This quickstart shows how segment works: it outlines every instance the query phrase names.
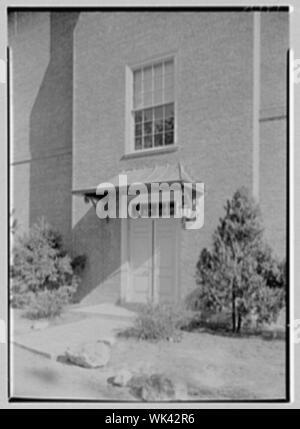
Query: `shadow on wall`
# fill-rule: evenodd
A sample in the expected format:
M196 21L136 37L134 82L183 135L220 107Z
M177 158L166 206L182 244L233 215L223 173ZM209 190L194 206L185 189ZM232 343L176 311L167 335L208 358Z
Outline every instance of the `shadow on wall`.
M30 117L30 148L32 160L30 170L30 208L29 221L31 226L36 221L38 217L45 216L50 223L62 233L68 248L71 242L71 205L72 169L72 143L73 67L73 32L79 17L79 12L50 12L50 50L49 63L32 109Z
M96 215L95 208L91 207L75 226L73 229L73 247L76 254L85 254L87 258L86 266L83 272L81 284L77 294L76 300L81 301L85 298L85 303L115 302L119 299L120 293L120 277L121 255L121 219L100 220Z
M120 251L121 231L121 224L119 220L102 221L98 219L92 206L72 230L72 157L73 80L73 72L74 30L79 18L79 12L50 12L50 33L49 62L32 109L30 117L30 149L32 160L30 170L30 198L29 205L30 209L29 218L30 225L36 222L39 217L43 216L62 234L67 248L74 256L83 254L87 255L87 263L82 275L82 280L77 297L78 301L85 298L91 302L107 300L118 300L120 292L120 271L121 255Z

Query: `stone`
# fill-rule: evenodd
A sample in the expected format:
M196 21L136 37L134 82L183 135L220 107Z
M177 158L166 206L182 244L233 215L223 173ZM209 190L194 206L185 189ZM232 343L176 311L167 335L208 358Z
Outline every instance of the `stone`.
M111 353L111 348L108 342L100 341L94 343L89 343L71 348L67 348L64 354L57 358L58 361L75 365L85 368L99 368L105 366L109 361Z
M116 337L112 336L106 336L102 338L101 341L108 344L108 345L112 347L116 342Z
M157 401L167 401L176 399L175 394L176 394L174 385L172 381L167 377L162 374L153 374L150 376L137 376L133 377L130 381L130 388L133 395L144 401L150 402Z
M115 386L121 387L125 387L128 384L132 377L132 373L129 371L125 369L121 369L115 376L109 378L108 381L110 383Z

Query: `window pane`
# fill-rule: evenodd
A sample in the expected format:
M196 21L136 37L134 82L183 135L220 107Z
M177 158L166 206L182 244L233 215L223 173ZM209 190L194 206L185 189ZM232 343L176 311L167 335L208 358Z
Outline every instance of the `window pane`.
M170 104L168 104L164 106L164 117L166 118L175 116L174 115L174 104L172 103Z
M158 91L156 91L154 92L154 96L153 103L156 104L161 104L163 102L163 98L162 95L163 97L162 89Z
M136 138L135 141L135 150L139 150L142 149L142 139L140 138Z
M142 122L142 111L137 111L139 112L135 112L135 122L137 123Z
M158 119L163 118L163 106L159 107L156 107L154 110L154 115L155 119Z
M149 106L153 104L152 97L153 93L150 91L151 92L146 92L143 94L144 98L143 103L144 106Z
M136 94L134 98L134 108L137 109L142 107L142 94L140 93L138 94Z
M143 121L146 122L152 121L152 110L154 109L149 108L151 109L145 109L144 112L144 116Z
M142 133L142 124L136 124L135 129L135 136L140 136Z
M144 148L151 148L152 146L152 135L148 136L145 136L144 139Z
M163 72L162 63L154 66L154 90L161 89L163 85Z
M161 75L157 76L155 76L154 79L154 88L152 89L157 90L162 90L163 84L163 76Z
M173 131L174 127L174 118L172 117L165 120L165 130L166 132L171 131Z
M135 93L136 91L141 92L142 88L142 75L141 70L137 70L138 71L135 71L133 76L134 88Z
M133 72L133 92L134 120L134 144L136 150L148 149L154 147L169 145L174 143L174 61L170 60L158 62L150 66L143 67Z
M174 100L173 89L174 88L165 88L164 95L164 102L168 103L169 102Z
M151 91L152 89L152 67L147 67L143 69L143 91Z
M174 142L174 136L173 132L169 132L165 134L165 145L173 144Z
M170 89L174 87L174 75L169 73L167 74L165 74L164 85L165 88L170 88Z
M156 120L155 123L154 127L155 129L155 133L159 133L163 132L163 120Z
M151 134L152 132L152 122L145 122L144 125L144 134Z
M163 144L163 135L161 134L155 134L155 141L154 139L155 146L162 146Z

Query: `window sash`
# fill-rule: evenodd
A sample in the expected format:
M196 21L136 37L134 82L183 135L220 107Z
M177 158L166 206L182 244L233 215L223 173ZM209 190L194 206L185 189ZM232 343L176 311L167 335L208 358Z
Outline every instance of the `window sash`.
M133 110L139 110L150 106L162 104L174 101L174 59L169 59L139 68L133 71Z
M138 111L134 112L134 149L136 150L147 149L174 144L174 124L175 118L174 107L174 103L170 103L147 109L142 109Z
M174 95L174 59L169 59L171 58L143 66L133 70L133 107L131 112L133 120L133 145L134 151L147 150L167 146L175 143L174 138L175 131L174 129L175 115L174 108L175 104Z

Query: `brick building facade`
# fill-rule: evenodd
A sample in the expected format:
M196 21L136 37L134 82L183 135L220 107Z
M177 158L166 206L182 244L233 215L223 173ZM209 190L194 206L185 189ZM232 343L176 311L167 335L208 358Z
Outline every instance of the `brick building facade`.
M160 285L156 299L179 299L195 287L195 266L201 249L211 244L211 236L223 211L224 204L240 186L247 186L259 200L264 218L266 238L281 259L286 255L286 188L287 140L286 131L287 53L289 45L289 24L287 12L120 12L11 12L9 18L9 43L11 63L11 149L12 201L19 224L25 230L42 214L63 234L67 247L74 255L86 253L87 263L78 297L83 302L117 301L121 297L126 300L144 300L155 282ZM205 221L202 229L189 231L184 229L180 221L171 220L165 225L159 220L154 225L118 219L101 220L96 216L94 207L85 201L84 194L123 171L178 165L179 162L194 179L205 183ZM155 128L161 105L172 118L172 129L151 134L145 134L146 126ZM142 76L142 100L139 109L132 105L140 72ZM132 113L143 115L141 138L132 121ZM158 277L153 278L153 264L160 267ZM154 233L154 248L145 251ZM145 119L150 111L152 122ZM147 88L147 72L151 88Z

